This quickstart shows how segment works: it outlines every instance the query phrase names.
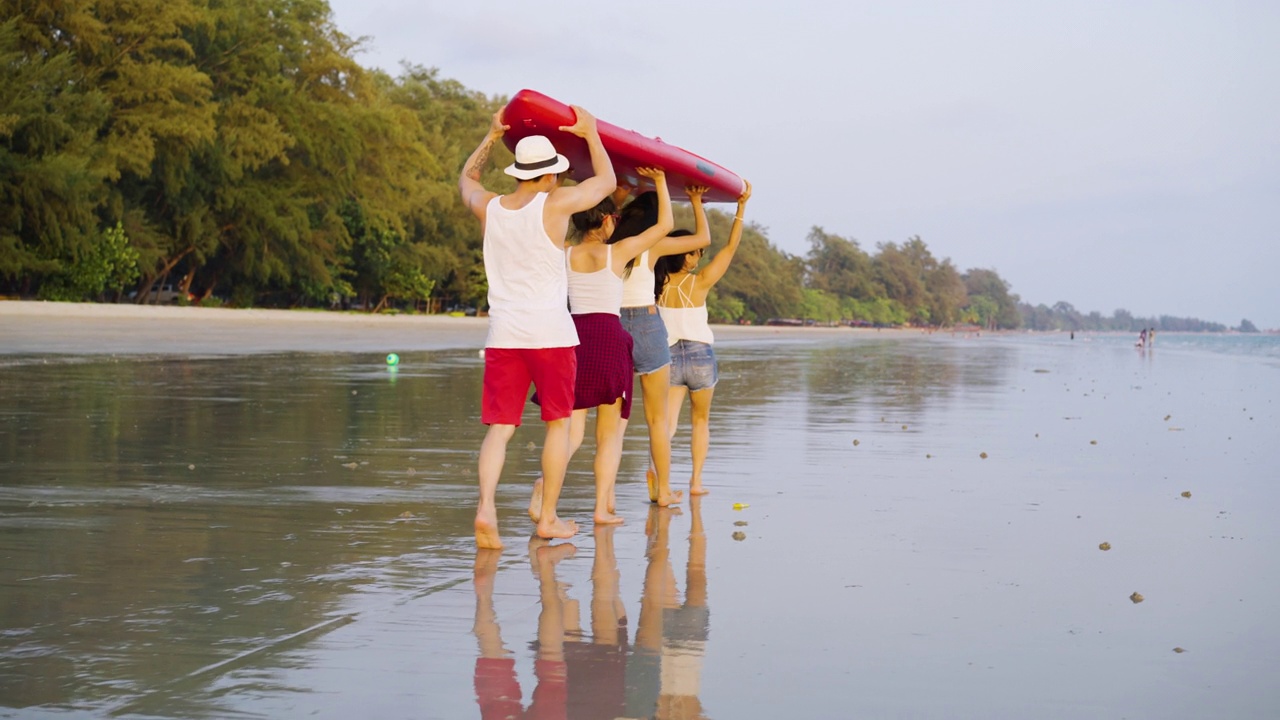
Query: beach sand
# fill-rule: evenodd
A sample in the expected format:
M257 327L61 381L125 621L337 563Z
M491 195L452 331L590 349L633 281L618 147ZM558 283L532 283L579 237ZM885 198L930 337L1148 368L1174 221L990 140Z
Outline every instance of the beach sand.
M0 345L13 359L0 367L0 558L0 706L24 717L471 717L533 710L570 717L1049 717L1270 718L1280 714L1273 669L1280 665L1280 585L1276 581L1280 391L1275 360L1182 348L1172 334L1152 351L1136 352L1129 337L922 334L802 328L717 328L721 375L713 410L707 498L671 511L654 511L645 500L643 424L630 427L618 488L619 528L591 528L591 441L570 468L560 514L584 525L571 544L530 543L524 510L542 439L533 409L511 443L498 497L504 551L476 554L472 538L483 320L284 312L0 303ZM680 488L689 468L687 410L675 442L673 481ZM390 350L402 356L394 371L379 356Z
M173 354L202 355L230 355L289 352L377 352L483 348L488 319L442 315L379 314L301 310L243 309L20 301L0 301L0 353L140 355ZM802 332L807 337L877 331L847 328L806 328L716 325L715 332L723 338L788 337Z

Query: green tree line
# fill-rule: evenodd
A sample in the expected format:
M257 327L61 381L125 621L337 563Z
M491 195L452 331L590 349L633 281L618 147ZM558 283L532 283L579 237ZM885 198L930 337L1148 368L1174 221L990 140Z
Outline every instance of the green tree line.
M325 0L5 0L0 7L0 294L67 300L155 299L162 284L194 302L240 306L397 308L436 311L461 306L483 308L486 293L478 227L456 196L456 174L504 98L473 91L429 68L405 65L397 76L362 67L355 59L359 43L338 30ZM987 328L1087 328L1091 317L1060 316L1023 304L994 269L959 270L949 259L937 259L919 236L865 250L857 241L813 227L804 257L778 250L762 226L750 225L731 269L708 300L713 319L723 322L799 321L879 325L975 325ZM500 147L483 180L500 192L512 186L500 169L511 157ZM713 210L709 217L718 246L729 233L730 216ZM688 207L679 216L691 227Z
M1093 331L1140 332L1144 329L1173 332L1222 332L1228 329L1224 324L1197 319L1168 316L1136 317L1126 309L1116 309L1109 318L1096 311L1081 313L1071 303L1060 301L1051 307L1041 304L1035 306L1025 303L1018 305L1023 318L1023 324L1027 329L1039 331Z

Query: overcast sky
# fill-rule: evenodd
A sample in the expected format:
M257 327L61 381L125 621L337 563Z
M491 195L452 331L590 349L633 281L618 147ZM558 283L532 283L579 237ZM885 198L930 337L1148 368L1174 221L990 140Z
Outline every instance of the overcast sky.
M938 258L950 258L959 269L994 268L1030 303L1071 302L1078 310L1197 317L1236 326L1245 317L1261 327L1280 328L1280 14L1280 3L1213 1L834 2L745 0L621 3L596 1L330 0L336 26L348 36L367 37L361 63L398 73L401 61L432 67L473 90L507 97L526 87L587 108L602 119L696 152L751 180L755 190L747 213L782 251L804 255L811 226L858 241L865 250L919 235Z

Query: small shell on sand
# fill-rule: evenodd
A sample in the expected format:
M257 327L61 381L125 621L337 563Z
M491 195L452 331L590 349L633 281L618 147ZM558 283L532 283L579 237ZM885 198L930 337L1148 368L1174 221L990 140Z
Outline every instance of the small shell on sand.
M1103 542L1099 545L1099 549L1103 551L1108 551L1112 548L1109 542Z
M1133 592L1129 597L1132 603L1137 604L1143 602L1145 598L1139 592Z
M741 531L735 531L731 537L736 541L742 541L746 539L746 534Z
M1175 647L1174 649L1173 647L1173 652L1179 654L1187 652L1184 648L1180 647Z
M1186 498L1191 498L1193 494L1189 491L1184 491L1181 493L1181 497Z

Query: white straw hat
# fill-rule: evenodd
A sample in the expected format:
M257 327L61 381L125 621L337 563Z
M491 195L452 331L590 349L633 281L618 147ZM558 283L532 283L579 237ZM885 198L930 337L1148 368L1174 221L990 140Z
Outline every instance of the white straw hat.
M547 137L539 135L530 135L520 140L515 147L515 162L504 170L505 173L521 180L530 180L547 174L560 173L569 169L570 164L567 158L557 153L553 145Z

